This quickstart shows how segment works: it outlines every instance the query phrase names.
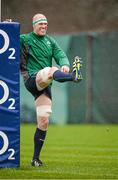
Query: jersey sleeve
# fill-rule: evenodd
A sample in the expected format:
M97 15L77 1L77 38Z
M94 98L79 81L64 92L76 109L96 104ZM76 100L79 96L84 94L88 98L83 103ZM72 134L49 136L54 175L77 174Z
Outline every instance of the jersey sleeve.
M24 35L20 35L20 58L21 56L23 51L24 45Z
M63 51L55 40L51 37L52 44L53 48L53 56L56 62L60 67L64 65L70 66L70 64L67 56L64 51Z
M20 35L20 67L21 73L23 76L24 80L27 79L28 75L27 70L27 61L28 57L27 59L28 55L28 47L26 41L27 39L25 35Z

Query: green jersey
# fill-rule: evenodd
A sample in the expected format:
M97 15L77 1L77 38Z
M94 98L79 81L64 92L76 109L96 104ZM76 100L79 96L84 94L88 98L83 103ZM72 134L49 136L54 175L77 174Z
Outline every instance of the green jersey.
M35 32L32 32L28 34L24 34L20 36L20 52L21 62L20 64L21 72L24 78L25 81L26 79L27 81L28 77L42 69L46 67L51 67L52 65L52 60L54 59L57 64L61 67L61 66L65 65L69 66L69 61L66 55L53 38L48 35L43 36L39 36L34 33Z

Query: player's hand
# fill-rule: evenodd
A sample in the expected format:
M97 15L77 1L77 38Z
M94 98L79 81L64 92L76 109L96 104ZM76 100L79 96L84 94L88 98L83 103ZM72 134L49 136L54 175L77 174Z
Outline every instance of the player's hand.
M70 69L68 66L65 65L61 67L61 71L65 73L69 73Z

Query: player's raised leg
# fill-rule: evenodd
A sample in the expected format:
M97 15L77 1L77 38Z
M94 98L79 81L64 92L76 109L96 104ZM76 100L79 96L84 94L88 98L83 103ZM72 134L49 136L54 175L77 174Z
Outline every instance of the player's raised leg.
M47 67L39 71L36 76L36 85L38 90L40 91L44 89L51 84L53 80L60 82L68 82L66 81L80 82L82 79L81 66L82 68L82 62L81 62L79 57L75 57L75 59L73 63L73 68L71 73L67 73L63 72L59 69L56 67Z

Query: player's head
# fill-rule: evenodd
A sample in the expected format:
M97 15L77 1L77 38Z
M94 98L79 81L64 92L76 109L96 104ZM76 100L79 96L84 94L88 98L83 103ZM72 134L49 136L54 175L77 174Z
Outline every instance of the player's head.
M35 33L40 36L44 36L46 33L48 24L47 19L43 14L37 14L33 16L33 20L32 21L33 25L33 29L34 33Z

